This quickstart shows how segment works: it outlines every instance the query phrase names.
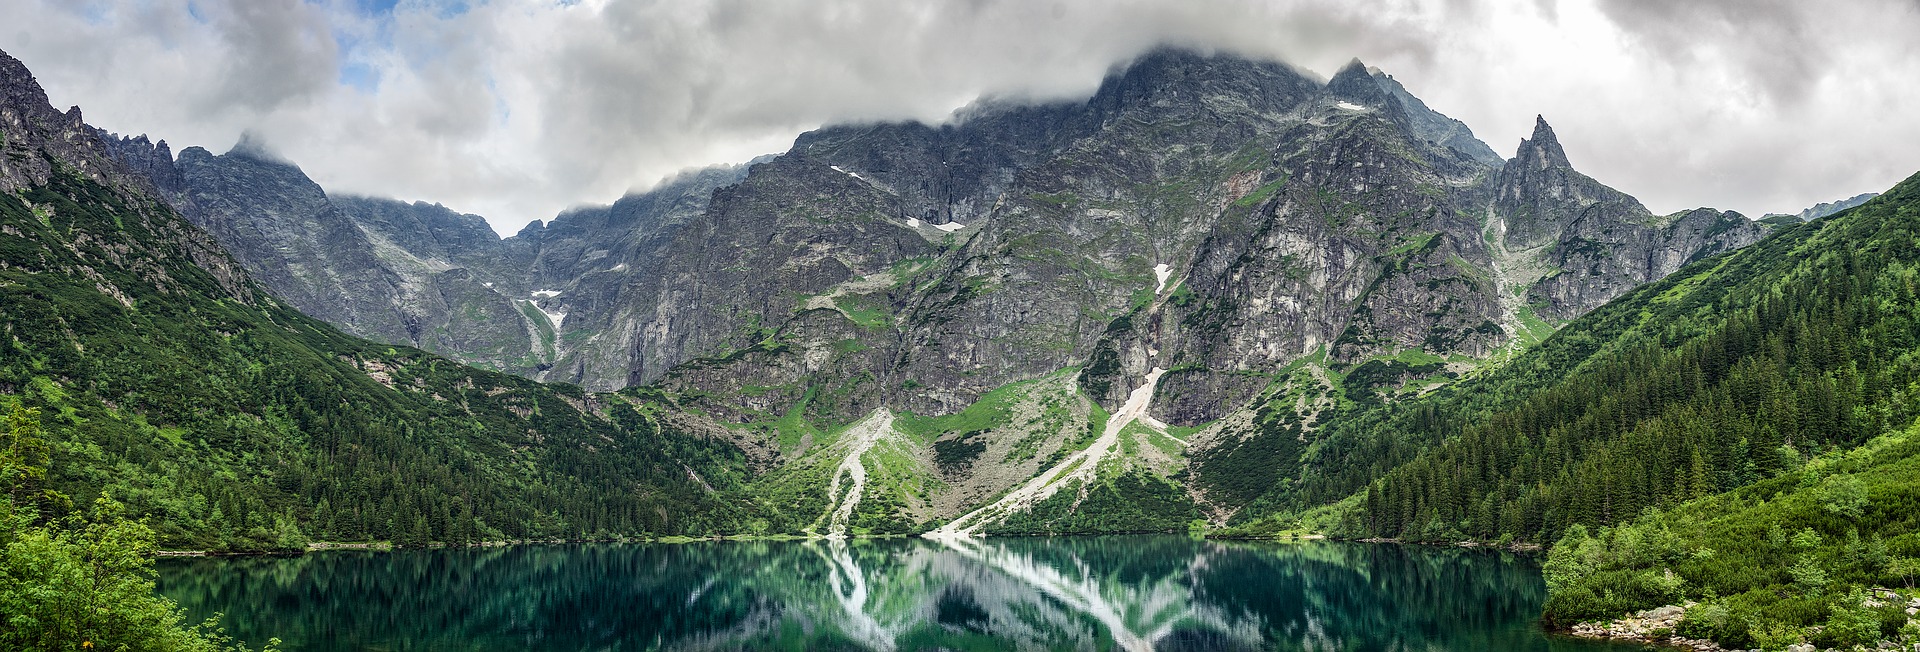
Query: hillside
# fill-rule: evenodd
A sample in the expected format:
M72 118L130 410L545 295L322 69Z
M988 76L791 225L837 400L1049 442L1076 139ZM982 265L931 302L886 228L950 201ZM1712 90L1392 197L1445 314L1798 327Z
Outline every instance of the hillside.
M1908 585L1920 544L1915 538L1911 468L1920 386L1920 306L1915 271L1920 253L1920 179L1919 175L1856 208L1782 230L1756 245L1696 263L1598 308L1512 360L1416 399L1349 406L1332 417L1320 442L1305 454L1308 482L1275 488L1262 498L1269 509L1225 533L1240 535L1307 528L1348 536L1449 543L1466 539L1551 544L1549 622L1562 626L1690 600L1703 604L1688 612L1681 633L1734 646L1779 646L1808 638L1823 645L1871 644L1906 623L1905 603L1863 608L1865 586Z
M746 491L781 531L909 532L974 514L974 530L1008 532L1166 530L1268 512L1269 490L1313 481L1299 455L1319 439L1313 415L1341 404L1424 390L1535 343L1561 322L1694 260L1759 240L1764 228L1735 213L1703 209L1656 217L1632 198L1576 171L1545 119L1508 161L1382 72L1354 62L1326 81L1287 65L1163 48L1113 70L1090 99L1037 105L983 102L949 124L892 123L830 126L801 136L789 151L741 169L701 171L606 207L575 210L501 240L479 232L479 218L430 205L329 196L295 167L247 144L219 157L191 148L176 159L145 139L106 139L116 157L147 172L185 216L209 230L278 296L347 330L546 380L577 382L659 406L733 442L769 472ZM1144 512L1098 514L1113 505L1143 505Z
M1716 494L1793 470L1805 459L1831 450L1845 450L1911 421L1920 409L1908 398L1918 362L1912 351L1920 336L1911 271L1920 181L1910 180L1861 207L1778 233L1757 245L1702 263L1637 290L1578 320L1496 373L1384 411L1371 425L1355 419L1353 455L1363 455L1368 428L1417 433L1409 439L1440 444L1370 486L1358 532L1430 539L1507 536L1551 542L1575 522L1597 527L1632 519L1645 508Z
M241 550L300 548L310 539L466 542L491 539L684 534L710 531L733 512L712 493L739 480L741 454L729 445L683 434L623 399L471 368L411 348L369 343L301 314L265 290L209 237L161 202L145 177L131 173L106 153L76 110L56 112L21 63L0 55L0 192L0 332L0 407L38 408L51 450L50 487L83 500L107 491L154 524L163 547Z

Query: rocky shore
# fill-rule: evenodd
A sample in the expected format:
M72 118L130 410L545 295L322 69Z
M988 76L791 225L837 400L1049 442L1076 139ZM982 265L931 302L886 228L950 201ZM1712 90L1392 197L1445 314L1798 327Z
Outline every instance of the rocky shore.
M1671 646L1705 652L1719 652L1726 649L1711 641L1700 639L1689 639L1675 634L1687 608L1692 607L1695 603L1690 602L1684 605L1670 605L1640 612L1609 622L1582 623L1574 626L1571 632L1575 637L1632 641Z
M1570 633L1575 637L1639 642L1701 652L1761 652L1757 650L1749 651L1729 650L1710 640L1686 638L1677 634L1686 611L1697 603L1688 602L1682 605L1670 605L1639 612L1608 622L1582 623L1574 626ZM1907 600L1906 613L1911 617L1920 617L1920 597L1906 598L1888 589L1873 589L1872 606L1879 607L1887 601ZM1920 652L1920 642L1897 643L1893 641L1882 641L1875 645L1862 647L1857 649L1909 652ZM1824 652L1819 648L1806 642L1786 647L1787 652Z

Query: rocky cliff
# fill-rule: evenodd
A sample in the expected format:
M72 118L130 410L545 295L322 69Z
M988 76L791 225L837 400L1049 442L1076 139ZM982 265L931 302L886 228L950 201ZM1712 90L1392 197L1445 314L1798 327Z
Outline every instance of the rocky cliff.
M130 166L151 170L157 186L179 183L173 201L226 244L277 292L354 331L545 379L620 389L687 410L748 449L777 458L765 490L789 510L828 510L857 529L952 519L996 496L1018 497L969 527L1058 527L1098 483L1121 477L1171 500L1219 501L1180 481L1188 460L1228 453L1283 413L1304 447L1319 409L1341 400L1371 401L1431 387L1543 337L1556 324L1699 258L1756 241L1764 229L1735 213L1703 209L1656 217L1631 197L1576 171L1546 121L1504 162L1462 124L1431 109L1387 74L1354 61L1326 82L1283 64L1165 49L1114 70L1088 100L1040 105L980 104L948 124L888 123L828 127L799 137L790 151L747 167L694 173L605 207L575 210L498 240L475 219L437 206L327 196L293 167L241 149L217 158L189 148L169 170L153 146L123 143ZM839 487L865 459L887 486L849 497ZM1068 507L1047 502L1069 482L1081 489Z
M1532 137L1522 141L1514 158L1494 177L1495 199L1489 213L1501 248L1513 259L1509 265L1526 285L1527 299L1544 316L1562 321L1579 316L1638 285L1668 275L1690 261L1757 242L1766 228L1737 213L1698 209L1656 217L1638 201L1576 171L1544 118L1539 118Z
M461 365L420 350L352 337L272 296L208 235L169 207L151 173L176 164L158 144L103 138L74 111L57 112L22 64L0 51L0 289L0 401L13 413L9 455L29 449L28 519L64 519L75 504L110 493L127 516L151 525L155 542L168 548L243 552L304 551L308 539L409 541L634 536L673 532L695 534L739 522L714 495L737 475L738 451L720 441L666 430L635 412L637 403ZM259 172L264 160L225 161L240 173L204 169L190 156L182 166L184 187L221 188L205 179L247 178L252 195L214 197L225 218L295 204L316 207L312 186L287 167ZM301 268L354 261L293 248L300 255L267 267L256 254L251 265L284 281L333 283L334 291L369 287L336 280L366 271ZM270 231L296 223L293 215L272 212L257 223ZM254 236L248 219L229 232L285 245L280 233Z

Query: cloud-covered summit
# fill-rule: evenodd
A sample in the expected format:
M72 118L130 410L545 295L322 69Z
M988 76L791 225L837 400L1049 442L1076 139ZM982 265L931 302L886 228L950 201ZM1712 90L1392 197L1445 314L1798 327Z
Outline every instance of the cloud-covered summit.
M1162 44L1280 59L1328 75L1356 56L1385 70L1436 109L1464 121L1504 155L1544 112L1584 169L1663 211L1706 204L1760 214L1888 186L1920 166L1907 144L1919 140L1920 64L1920 4L1910 0L1803 3L1775 0L1674 3L1634 0L1522 3L1428 0L1371 5L1323 0L1277 3L1248 0L828 0L805 3L759 3L740 0L160 0L132 1L0 0L0 46L36 70L56 104L79 104L103 128L221 150L248 130L334 191L434 200L486 215L501 229L544 218L571 204L605 201L685 169L783 150L797 133L829 123L879 120L943 121L977 99L1048 100L1088 96L1112 67Z

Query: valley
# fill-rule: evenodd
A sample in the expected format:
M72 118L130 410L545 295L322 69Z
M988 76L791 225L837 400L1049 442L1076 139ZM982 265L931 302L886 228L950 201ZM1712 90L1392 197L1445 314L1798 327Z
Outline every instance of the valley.
M997 586L1010 603L968 607L1004 624L1047 610L1043 619L975 641L1084 641L1095 626L1118 649L1153 650L1187 634L1247 645L1273 641L1278 612L1253 622L1172 587L1171 579L1117 586L1016 536L1182 534L1217 540L1322 538L1546 550L1538 610L1557 629L1666 606L1686 607L1680 634L1732 647L1871 644L1920 634L1877 590L1909 579L1920 552L1907 469L1920 402L1915 252L1920 241L1920 176L1878 194L1760 219L1704 207L1665 215L1579 171L1544 116L1507 159L1389 75L1353 59L1329 79L1287 63L1163 46L1113 68L1089 98L979 102L948 122L837 123L800 135L786 152L690 172L607 204L572 209L501 238L483 218L434 204L330 193L293 162L246 138L223 154L119 135L57 110L22 62L0 53L0 404L9 413L3 545L127 527L127 557L161 550L300 554L319 542L446 549L469 545L733 540L767 562L825 572L804 591L761 577L776 592L803 593L830 586L836 635L870 650L936 635L901 604L946 603L900 577L870 580L863 568L879 545L896 564L956 586ZM1367 551L1316 543L1286 553L1192 541L1155 578L1205 576L1214 559L1269 558L1342 578ZM736 629L716 640L779 640L787 615L716 618Z

